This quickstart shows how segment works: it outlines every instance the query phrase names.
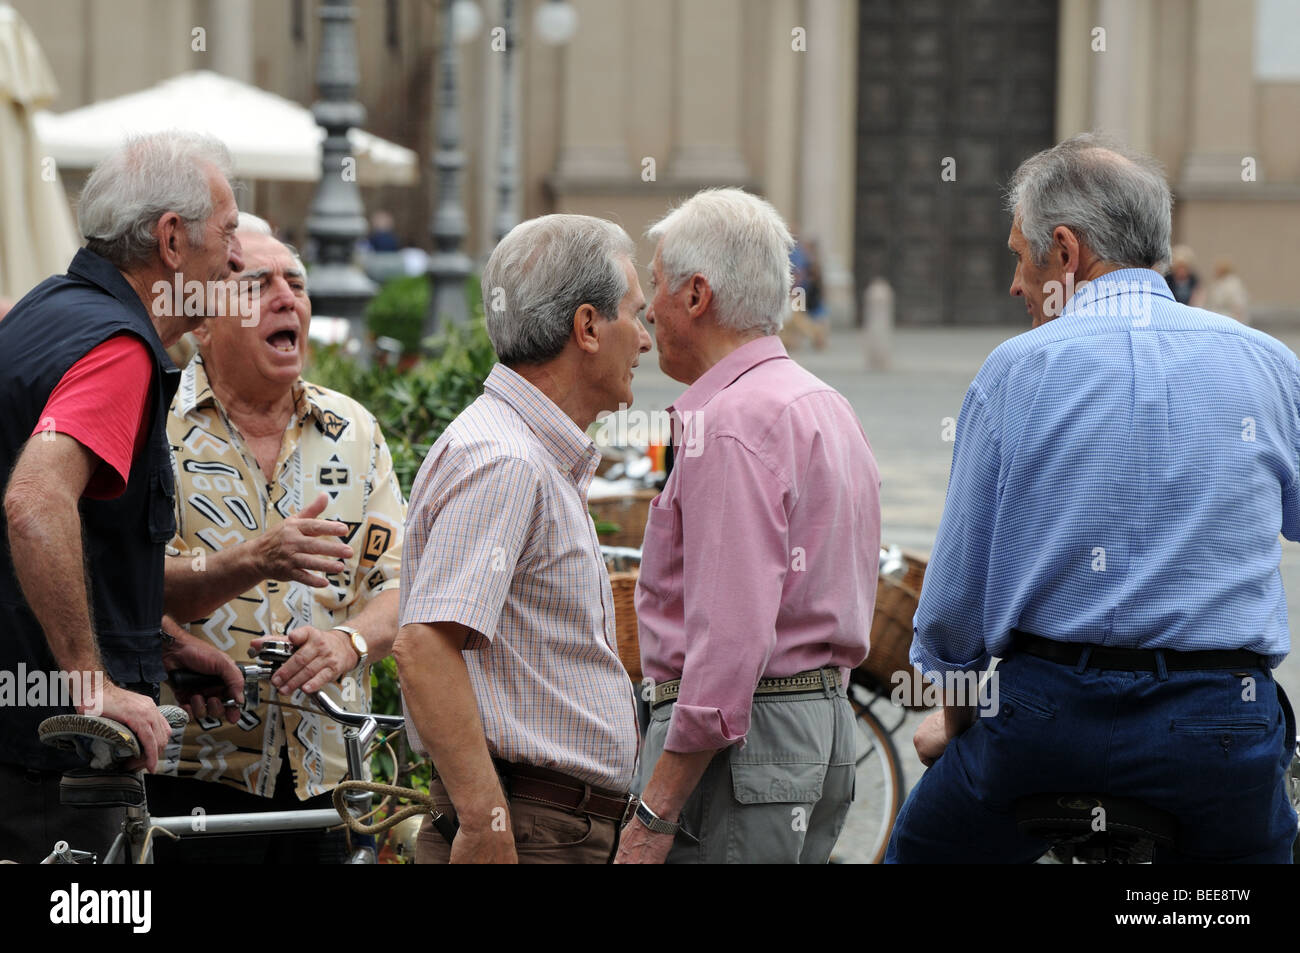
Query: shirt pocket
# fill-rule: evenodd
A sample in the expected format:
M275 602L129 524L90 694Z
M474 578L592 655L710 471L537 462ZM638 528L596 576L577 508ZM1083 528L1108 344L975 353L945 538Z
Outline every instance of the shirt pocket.
M680 576L681 547L673 545L677 539L676 528L677 512L667 497L667 493L661 492L650 503L642 546L642 570L638 577L638 587L654 598L661 599L666 596L669 581ZM652 572L645 572L646 567L650 567Z

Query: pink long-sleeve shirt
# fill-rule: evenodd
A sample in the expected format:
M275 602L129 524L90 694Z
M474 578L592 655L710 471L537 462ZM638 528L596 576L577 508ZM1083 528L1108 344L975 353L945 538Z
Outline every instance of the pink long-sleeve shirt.
M841 395L790 359L778 337L763 337L738 347L695 381L670 410L677 433L674 468L663 492L652 502L636 596L643 670L655 682L682 679L664 749L681 753L722 748L743 741L749 727L753 692L761 678L786 676L825 666L853 667L865 659L876 591L880 537L879 473L867 439L853 410Z

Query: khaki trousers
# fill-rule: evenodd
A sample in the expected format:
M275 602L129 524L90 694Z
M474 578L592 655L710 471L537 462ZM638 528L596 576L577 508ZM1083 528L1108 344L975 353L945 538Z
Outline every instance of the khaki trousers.
M521 799L511 799L509 806L517 856L520 864L609 864L617 848L618 825L613 820L569 813L563 810ZM446 864L450 857L450 846L439 832L432 827L432 817L425 815L417 840L416 864ZM431 781L430 791L439 810L454 820L457 815L441 782L436 778Z

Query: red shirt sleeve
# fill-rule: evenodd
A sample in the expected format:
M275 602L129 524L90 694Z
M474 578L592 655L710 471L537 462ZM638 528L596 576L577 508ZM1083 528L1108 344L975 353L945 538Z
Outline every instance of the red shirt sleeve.
M87 353L66 372L51 394L33 433L56 432L72 437L96 455L100 461L83 495L91 499L110 499L124 492L134 457L143 449L152 405L152 360L145 344L136 336L123 333L110 338Z

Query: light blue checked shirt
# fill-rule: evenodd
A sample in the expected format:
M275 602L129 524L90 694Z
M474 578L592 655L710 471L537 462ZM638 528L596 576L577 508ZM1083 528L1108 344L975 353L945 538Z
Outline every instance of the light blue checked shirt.
M1116 647L1177 650L1246 649L1267 655L1276 667L1290 649L1287 610L1279 569L1281 535L1300 539L1300 361L1278 341L1229 318L1176 304L1160 274L1147 269L1120 269L1076 291L1057 319L1005 342L990 355L969 389L958 420L947 499L914 624L911 661L925 672L978 669L1008 648L1013 628L1058 640Z

